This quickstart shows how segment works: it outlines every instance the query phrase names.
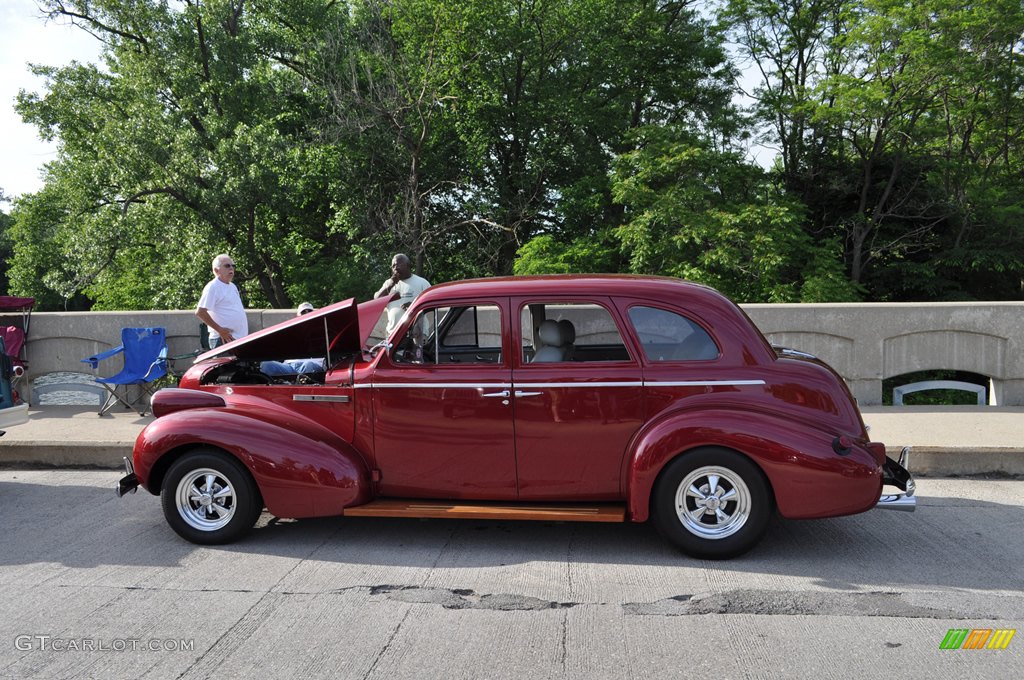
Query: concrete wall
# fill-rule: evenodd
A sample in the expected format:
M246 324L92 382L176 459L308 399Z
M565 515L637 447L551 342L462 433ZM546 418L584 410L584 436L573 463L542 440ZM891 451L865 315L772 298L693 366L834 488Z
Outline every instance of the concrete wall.
M101 362L95 371L80 360L120 345L120 331L126 327L163 327L166 331L170 356L184 355L200 348L200 323L192 311L140 311L136 312L36 312L31 315L27 346L27 373L16 388L30 400L32 396L32 381L39 377L56 372L73 372L108 377L120 371L123 364L119 356ZM254 310L247 313L250 332L277 323L294 315L294 310ZM21 316L2 314L0 318L0 325L21 325ZM181 359L173 366L179 374L189 366L190 359ZM102 389L97 387L97 394L103 394Z
M910 372L939 369L964 370L988 376L993 384L991 404L1014 406L1024 405L1024 302L987 303L787 304L745 304L744 309L772 342L815 354L832 365L847 381L859 402L864 405L880 404L882 399L882 380Z
M965 370L992 378L992 403L1010 406L1024 406L1024 302L998 303L786 304L745 304L744 309L772 342L811 353L828 362L845 378L862 406L880 404L882 399L882 379L910 372L937 369ZM199 348L199 322L191 311L155 311L147 312L53 312L32 314L27 348L29 363L27 381L57 371L93 372L81 359L120 344L121 327L161 326L166 328L170 355L185 354ZM251 332L291 317L293 310L253 310L247 313ZM121 369L119 359L104 361L96 374L108 377ZM0 325L20 324L20 316L0 314ZM189 363L185 359L176 365L180 373ZM20 388L30 396L24 380Z

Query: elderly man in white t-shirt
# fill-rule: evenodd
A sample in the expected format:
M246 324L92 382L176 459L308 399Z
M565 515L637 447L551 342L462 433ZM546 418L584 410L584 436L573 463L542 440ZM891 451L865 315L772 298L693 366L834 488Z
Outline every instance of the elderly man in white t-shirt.
M212 266L214 277L204 288L197 307L195 315L210 328L210 345L211 349L221 344L243 337L248 334L248 325L245 310L237 287L232 283L235 273L235 265L228 254L220 254L213 259Z
M410 259L404 254L399 253L394 256L391 264L392 274L391 278L385 281L373 297L378 298L398 294L399 298L389 303L386 309L388 316L388 320L386 332L389 336L400 322L404 313L415 298L425 290L430 287L430 283L425 279L412 273Z

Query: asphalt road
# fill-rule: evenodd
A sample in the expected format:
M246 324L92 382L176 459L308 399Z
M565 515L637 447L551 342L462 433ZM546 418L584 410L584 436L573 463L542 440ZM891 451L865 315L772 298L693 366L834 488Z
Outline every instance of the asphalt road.
M164 523L158 500L144 492L118 500L111 490L118 473L107 471L0 471L0 677L29 678L615 678L852 678L1021 677L1024 673L1024 630L1003 650L940 650L949 628L1024 629L1024 481L921 479L917 513L873 512L850 518L797 522L775 520L763 544L745 557L723 563L688 559L667 546L650 526L355 518L279 522L265 514L251 538L230 547L200 548L179 540Z

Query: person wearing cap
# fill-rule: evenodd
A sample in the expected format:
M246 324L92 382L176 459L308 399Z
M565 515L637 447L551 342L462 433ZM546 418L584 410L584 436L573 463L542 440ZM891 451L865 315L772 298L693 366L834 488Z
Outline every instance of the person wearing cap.
M307 359L293 359L282 362L276 361L267 361L261 362L260 369L262 373L272 376L291 375L304 375L312 373L323 372L325 368L323 359L309 358ZM296 316L302 316L316 310L310 302L303 302L298 306Z

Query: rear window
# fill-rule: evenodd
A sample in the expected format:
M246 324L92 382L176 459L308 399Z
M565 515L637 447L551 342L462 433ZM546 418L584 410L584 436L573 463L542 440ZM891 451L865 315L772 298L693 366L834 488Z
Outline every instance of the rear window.
M719 355L719 348L711 337L700 325L680 314L658 308L643 306L634 306L629 309L629 315L648 361L654 362L665 361L703 361L716 359Z

